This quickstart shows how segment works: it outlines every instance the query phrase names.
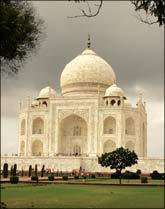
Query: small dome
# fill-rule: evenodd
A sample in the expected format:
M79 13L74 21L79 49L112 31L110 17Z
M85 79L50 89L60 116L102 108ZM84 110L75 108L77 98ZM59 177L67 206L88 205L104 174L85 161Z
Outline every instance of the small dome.
M100 87L100 91L105 92L105 89L109 86L115 83L116 77L115 79L115 74L112 68L104 59L99 56L92 50L88 48L75 58L66 65L61 75L61 82L62 94L81 94L79 93L88 94L97 94L98 92L98 86Z
M113 85L106 89L105 96L105 97L110 96L119 96L119 97L124 95L124 93L122 89L115 84L113 84Z
M54 98L56 94L55 90L49 86L48 86L44 88L40 91L38 98L37 96L37 99L40 99L44 98L45 99L51 97L49 98Z

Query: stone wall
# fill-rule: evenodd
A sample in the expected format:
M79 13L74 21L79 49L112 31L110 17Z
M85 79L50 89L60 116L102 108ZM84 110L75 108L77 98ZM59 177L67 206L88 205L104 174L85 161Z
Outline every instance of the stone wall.
M72 157L74 156L68 157L64 157L60 156L54 157L20 157L14 156L10 157L8 156L4 156L6 157L1 157L1 168L2 170L3 166L4 163L8 163L10 170L10 167L16 163L17 165L18 170L25 169L23 170L28 170L30 164L34 168L35 164L39 165L38 166L39 171L44 164L46 169L47 168L52 169L55 171L59 170L60 171L71 171L74 169L78 169L81 167L80 166L88 172L108 172L111 170L108 168L104 168L99 165L96 157ZM126 170L135 171L139 169L144 173L149 173L153 171L154 170L156 170L160 172L164 172L164 160L162 159L139 159L138 164L135 165L130 168L128 167L127 166Z

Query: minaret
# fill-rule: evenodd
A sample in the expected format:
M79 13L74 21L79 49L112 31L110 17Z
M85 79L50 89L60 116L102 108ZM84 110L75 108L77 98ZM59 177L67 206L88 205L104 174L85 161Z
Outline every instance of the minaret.
M87 46L89 50L91 46L90 34L88 34L88 41Z
M139 107L143 106L142 105L142 94L141 91L138 95L138 96L137 104L135 104Z
M140 91L139 96L139 103L142 103L142 99L143 95Z

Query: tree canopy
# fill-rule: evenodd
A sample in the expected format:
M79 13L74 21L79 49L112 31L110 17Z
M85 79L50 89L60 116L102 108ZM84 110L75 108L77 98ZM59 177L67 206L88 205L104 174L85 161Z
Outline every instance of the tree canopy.
M143 17L138 13L139 14L138 17L140 20L141 21L148 24L151 24L158 23L160 27L161 26L164 24L165 24L165 1L163 0L133 0L132 3L135 7L135 11L139 12L141 11L145 11L146 15L147 16ZM150 18L154 17L153 18L153 19Z
M140 21L149 24L151 24L158 23L160 27L161 26L165 24L165 1L163 0L133 0L129 1L135 6L135 11L137 11L137 16L136 16ZM91 1L92 2L91 4L89 3L90 1L85 0L75 0L75 3L85 3L87 7L86 8L86 9L79 8L80 12L80 14L79 15L71 16L72 18L75 17L94 17L98 15L101 9L103 4L103 0L97 1L97 5L95 2L96 1ZM145 15L143 16L142 17L142 12L145 12Z
M123 169L124 169L138 163L138 158L137 154L133 151L131 151L122 147L121 147L111 152L102 154L101 157L98 157L98 163L101 164L102 167L110 167L110 169L116 169L116 171L119 171L121 175L122 168ZM121 182L121 177L120 179L120 184Z
M3 0L0 4L0 55L1 73L14 74L18 72L26 59L32 53L36 52L36 50L40 44L41 39L43 34L43 20L37 16L33 7L31 3L26 1L19 1Z

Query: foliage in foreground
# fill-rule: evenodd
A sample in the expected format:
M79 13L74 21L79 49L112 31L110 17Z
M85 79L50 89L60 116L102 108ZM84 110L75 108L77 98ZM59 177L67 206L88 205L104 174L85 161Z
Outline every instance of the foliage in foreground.
M148 178L146 177L141 177L141 183L148 183Z
M139 11L145 11L146 15L146 17L145 19L140 16L139 17L141 21L148 24L151 24L158 23L160 27L161 26L165 24L165 1L163 0L135 0L131 1L134 6L135 6L135 10L138 12ZM154 17L155 20L151 20L151 17Z
M7 205L5 203L0 201L0 208L2 209L6 209L7 207Z
M53 174L52 174L48 176L48 180L50 181L54 181L54 179L55 179Z
M10 183L13 184L17 184L19 181L19 177L17 176L11 176L10 179Z
M8 176L8 164L6 163L4 163L3 168L3 178L7 178Z
M1 73L14 74L18 72L26 59L32 52L35 52L40 42L43 29L43 22L35 13L35 11L31 3L27 1L18 1L4 0L0 2L0 49Z
M163 0L131 0L131 2L135 7L135 12L141 12L137 14L139 15L137 16L140 21L150 25L153 24L159 24L159 26L161 26L165 24L165 1ZM88 3L91 1L83 0L75 0L75 3L81 3L81 1L84 5L86 3L87 8L85 9L83 9L79 8L81 12L79 15L72 16L72 18L75 17L94 17L98 15L99 14L103 4L103 0L100 0L98 4L96 4L92 2L93 4ZM145 14L142 18L142 15L141 15L144 11ZM96 8L93 8L94 7Z
M150 175L152 179L158 180L162 179L163 181L165 178L165 173L160 173L156 170L154 170Z
M120 184L121 182L121 173L122 169L124 169L138 163L138 158L137 154L133 151L131 151L122 147L121 147L111 152L102 154L101 157L98 157L98 163L101 164L102 167L110 167L110 169L116 169L116 172L118 172L120 177Z

